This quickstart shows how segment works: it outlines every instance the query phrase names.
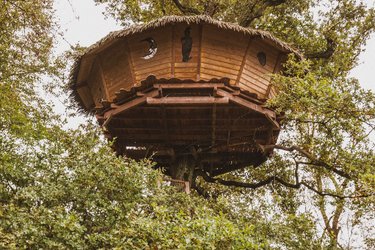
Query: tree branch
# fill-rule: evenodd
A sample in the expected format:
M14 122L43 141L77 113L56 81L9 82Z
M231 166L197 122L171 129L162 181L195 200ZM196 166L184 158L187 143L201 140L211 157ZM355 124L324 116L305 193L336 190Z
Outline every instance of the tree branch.
M205 3L204 8L205 6L204 15L212 16L211 17L214 15L215 15L219 8L219 4L217 2L213 1L209 1L208 3Z
M296 151L302 155L310 160L313 165L324 167L324 168L337 174L342 177L350 179L352 179L352 178L349 174L330 165L325 162L315 158L312 154L301 148L296 146L287 147L279 145L267 145L263 146L259 146L265 151L276 149L282 150L290 152Z
M305 182L300 182L298 174L298 164L295 171L295 184L286 181L281 178L277 176L273 176L269 177L264 180L254 183L247 183L235 181L230 181L212 177L202 170L197 170L197 176L201 176L206 182L213 183L218 183L227 186L240 187L245 188L256 189L269 184L275 181L283 185L283 186L295 189L299 189L302 186L304 186L317 194L322 197L327 196L334 197L340 199L344 199L351 198L349 199L358 198L363 198L373 196L375 195L375 193L368 194L357 196L346 196L340 195L333 193L327 193L316 189Z
M197 9L190 7L182 5L179 0L172 0L176 7L180 10L182 14L186 15L193 14L197 15L201 14Z
M255 19L259 18L263 15L267 8L271 7L275 7L282 4L286 2L286 0L264 0L260 1L262 2L260 6L257 9L256 7L257 3L253 3L253 5L247 9L250 11L248 11L243 19L239 24L244 27L248 27Z
M204 180L211 183L218 183L227 186L241 187L255 189L266 185L272 183L270 182L276 181L287 187L298 189L301 185L298 181L298 174L296 170L296 184L294 184L287 182L280 178L276 176L272 176L262 181L255 183L246 183L234 181L229 181L218 178L214 178L210 176L204 171L201 170L197 175L203 177Z
M328 59L332 56L335 51L337 46L336 42L332 39L328 37L325 37L326 41L326 48L324 51L318 52L313 53L305 54L305 57L309 59Z

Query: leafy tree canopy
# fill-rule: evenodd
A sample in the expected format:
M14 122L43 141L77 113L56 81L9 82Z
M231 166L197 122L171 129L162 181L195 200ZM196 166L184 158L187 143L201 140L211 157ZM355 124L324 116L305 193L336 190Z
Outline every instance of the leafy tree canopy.
M313 247L318 245L310 215L298 215L287 213L281 216L272 212L273 208L265 202L258 202L260 208L247 209L247 204L236 204L223 197L212 203L195 194L189 196L162 182L162 175L153 169L150 161L138 162L116 157L111 148L100 136L100 132L90 125L73 130L62 130L65 121L53 114L51 107L40 94L40 86L46 79L63 77L67 61L55 58L52 53L54 41L58 32L51 1L42 0L24 1L1 1L0 62L0 244L0 249L174 249L178 248L205 249L209 248L226 249L230 248L261 249L273 247L296 248L305 245ZM271 215L263 217L269 210Z
M374 145L375 111L375 96L373 92L362 89L358 81L349 77L350 70L357 65L359 55L375 27L375 10L362 1L351 0L335 1L311 0L296 1L292 0L248 0L244 1L228 0L200 1L166 0L125 1L121 0L95 0L96 3L106 4L107 13L126 25L132 22L146 22L164 15L208 15L220 20L238 23L240 25L269 31L281 39L288 42L304 53L305 57L302 61L290 58L281 75L274 76L274 83L280 92L277 97L269 101L269 105L285 115L282 132L277 145L265 146L264 150L275 150L274 157L261 167L254 169L250 168L215 178L203 173L202 184L209 195L216 196L220 194L233 195L233 189L222 188L218 184L251 189L263 189L258 194L269 191L289 204L289 211L303 207L303 201L307 196L312 210L318 210L327 242L332 247L344 247L344 243L350 245L348 234L344 232L342 225L345 221L352 229L369 226L367 219L374 217L375 162ZM217 183L209 185L203 181Z
M167 249L182 248L253 249L350 248L353 242L344 239L351 232L343 230L345 224L353 231L370 229L359 237L370 250L374 245L370 219L374 219L375 160L371 135L374 125L374 94L361 88L357 81L348 77L348 71L356 65L359 53L374 28L374 11L357 1L173 1L140 1L104 0L95 2L107 4L108 12L124 23L147 21L165 14L207 14L219 19L268 30L302 50L308 60L296 61L291 57L283 75L274 77L280 94L268 104L285 114L284 133L277 145L272 145L276 152L271 160L259 168L249 168L214 179L207 176L198 180L207 200L196 194L186 195L165 184L160 173L152 169L152 163L148 161L138 163L127 159L117 158L92 125L67 131L61 129L64 123L38 93L39 83L46 81L44 76L60 77L64 72L63 64L53 56L52 50L58 27L55 22L52 0L5 0L0 3L0 133L0 247L6 249L49 248L66 249L103 249L112 248ZM272 178L272 181L253 190L254 184ZM323 228L315 228L320 221Z

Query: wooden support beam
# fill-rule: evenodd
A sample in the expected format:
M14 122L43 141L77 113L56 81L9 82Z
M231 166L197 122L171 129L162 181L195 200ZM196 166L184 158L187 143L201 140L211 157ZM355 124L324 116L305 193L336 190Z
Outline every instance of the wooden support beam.
M169 134L167 120L166 110L165 105L162 105L161 108L162 117L163 131L166 145L167 143L168 145L169 139Z
M275 112L266 108L262 107L262 106L246 100L238 96L234 96L234 95L225 91L221 89L218 89L217 92L218 95L224 97L228 97L230 101L231 101L245 107L255 111L256 112L263 114L267 114L272 118L276 118L276 116Z
M114 115L109 115L108 117L104 122L102 126L103 130L107 132L108 130L108 128L107 127L111 120L112 120L113 116Z
M211 135L206 133L207 134L193 134L195 135L187 134L176 134L170 135L170 143L173 144L174 140L179 141L190 141L188 142L194 141L201 142L199 141L211 142ZM137 134L133 133L131 134L124 134L114 135L119 139L131 140L140 141L147 141L154 140L163 141L164 139L164 135L162 134ZM226 140L226 137L220 136L222 135L217 135L217 140Z
M269 114L265 114L266 117L268 121L272 124L273 128L278 129L279 131L280 127L280 126L276 120L272 118Z
M170 97L156 98L148 97L146 102L150 105L160 105L164 104L166 105L183 104L187 105L196 104L227 104L229 103L229 99L225 97L218 98L212 97L191 96L187 97Z
M159 88L166 89L193 89L208 88L212 88L219 87L220 88L225 86L224 83L163 83L161 84L154 84L153 87L157 89Z
M147 98L154 97L158 96L159 94L158 90L153 90L153 91L146 93L144 93L144 96L137 98L118 106L117 108L110 110L104 113L104 117L107 118L111 116L113 116L123 112L129 109L139 105L143 103L146 103L147 99Z
M83 81L83 82L78 83L74 85L74 87L76 90L80 88L87 87L88 86L88 82L87 81Z
M215 134L218 133L227 132L228 128L224 125L219 127L216 123L216 128L213 127L213 125L209 126L196 126L188 124L184 128L178 127L168 127L168 134L176 134L181 133L181 129L185 133L198 132L202 131L205 133L211 131L211 135L214 140L214 128L215 130ZM111 128L110 131L114 133L127 133L143 132L160 133L164 133L165 130L164 127L145 127L123 127ZM241 132L246 133L259 132L263 132L267 131L273 127L259 126L233 126L231 129L232 132Z
M217 114L216 109L216 104L214 104L212 110L212 128L211 132L212 136L211 134L212 140L211 145L215 145L216 137L216 112Z

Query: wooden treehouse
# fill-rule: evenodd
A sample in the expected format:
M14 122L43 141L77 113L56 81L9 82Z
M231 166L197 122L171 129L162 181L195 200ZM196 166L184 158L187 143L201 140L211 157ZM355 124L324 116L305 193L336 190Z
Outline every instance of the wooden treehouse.
M267 32L245 28L232 24L220 22L204 16L184 17L171 16L162 18L150 23L111 33L88 49L76 62L72 71L70 84L74 96L84 111L95 114L107 137L115 140L114 146L117 153L136 159L150 157L174 179L192 181L196 170L204 171L212 177L251 165L256 166L265 161L271 152L263 152L261 145L270 145L276 142L280 129L280 119L274 111L264 106L266 100L275 95L275 90L270 82L271 74L279 72L288 53L299 53Z

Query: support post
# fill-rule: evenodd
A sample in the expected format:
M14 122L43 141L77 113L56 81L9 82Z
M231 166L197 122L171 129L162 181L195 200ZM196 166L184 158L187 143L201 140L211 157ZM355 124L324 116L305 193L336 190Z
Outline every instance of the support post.
M193 181L194 176L195 162L194 158L190 155L182 155L177 157L174 165L171 169L171 175L174 180L178 180L183 181L183 185L182 190L183 190L187 193L191 192L190 191L190 187ZM176 182L171 183L177 186L181 186L181 184ZM190 183L189 184L188 186L186 182Z

